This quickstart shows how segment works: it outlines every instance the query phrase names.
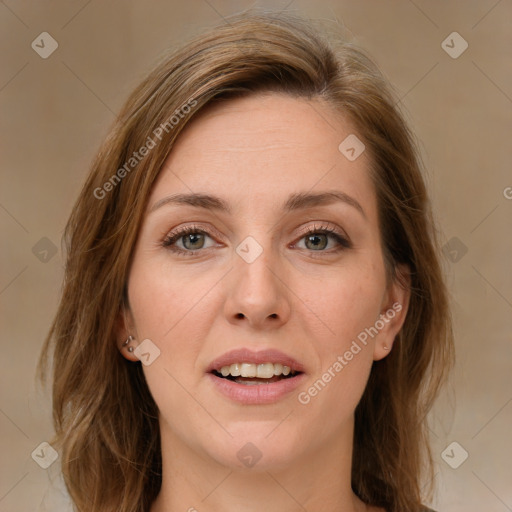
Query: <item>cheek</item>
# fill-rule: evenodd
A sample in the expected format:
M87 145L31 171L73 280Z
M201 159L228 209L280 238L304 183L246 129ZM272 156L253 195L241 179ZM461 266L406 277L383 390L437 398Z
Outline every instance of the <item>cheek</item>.
M303 312L309 318L315 318L319 326L316 334L321 334L324 341L321 345L327 353L342 350L366 328L372 326L379 317L380 308L385 288L385 278L383 270L377 263L370 262L365 265L363 261L360 265L348 266L330 274L328 279L313 282L308 280L296 283L298 294L306 306Z
M208 301L204 299L207 284L203 280L190 278L185 274L169 267L165 262L145 261L135 260L130 274L129 289L130 305L139 339L149 339L160 349L160 355L149 366L143 366L144 375L150 391L160 411L164 411L164 419L168 419L165 413L171 411L187 411L188 422L201 417L202 409L195 410L196 404L187 391L193 378L194 366L201 348L201 339L205 337L203 330L209 323L205 320L200 324L199 319L203 317L204 309ZM182 436L186 435L186 428L183 428ZM172 424L176 427L174 420L166 423Z
M139 335L157 340L166 345L178 338L177 334L190 327L190 319L196 317L205 298L205 293L212 288L218 280L218 276L205 270L204 274L198 275L197 269L193 275L186 269L175 266L171 266L168 261L157 258L144 261L141 257L140 261L134 261L130 276L129 287L130 306L132 310Z
M373 350L375 339L367 334L367 329L371 328L379 318L380 309L385 283L383 269L378 262L370 261L365 265L361 258L361 264L339 269L318 287L314 287L314 294L309 287L307 309L315 312L315 316L308 313L312 320L316 316L320 320L316 333L310 333L312 339L316 339L315 349L321 364L299 398L299 403L306 404L311 402L312 410L332 411L340 421L354 410L364 391L373 362ZM306 294L306 284L300 293Z
M365 333L364 329L374 324L379 307L379 297L375 292L369 293L368 287L372 288L372 283L359 280L346 280L328 288L323 296L324 307L321 313L323 320L328 327L326 336L317 336L316 350L320 364L305 386L297 397L300 407L304 406L304 413L311 418L330 418L324 422L324 435L335 435L339 428L351 417L364 392L373 363L373 354L374 340L369 338L363 343L361 333Z
M205 266L203 272L194 271L169 265L168 261L161 261L157 258L144 261L142 258L134 262L130 276L129 289L130 305L139 339L149 339L160 349L160 355L153 364L144 368L147 382L159 407L168 407L172 410L182 407L190 397L183 393L183 385L188 386L196 377L199 371L196 364L215 317L218 313L218 305L212 303L219 280L219 275Z

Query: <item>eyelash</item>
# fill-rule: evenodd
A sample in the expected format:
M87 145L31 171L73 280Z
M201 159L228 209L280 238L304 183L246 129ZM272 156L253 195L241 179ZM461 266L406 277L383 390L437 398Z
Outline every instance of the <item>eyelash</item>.
M199 249L195 251L189 250L183 250L172 245L181 238L189 234L204 234L211 237L210 232L193 225L182 228L175 232L169 234L163 241L161 245L179 256L193 256L202 251L208 250L206 249ZM311 250L310 253L323 252L330 254L335 253L352 247L351 243L334 229L328 226L323 226L317 227L316 225L301 234L299 241L308 236L314 234L322 234L329 235L340 245L337 249L325 251L326 250L315 251Z

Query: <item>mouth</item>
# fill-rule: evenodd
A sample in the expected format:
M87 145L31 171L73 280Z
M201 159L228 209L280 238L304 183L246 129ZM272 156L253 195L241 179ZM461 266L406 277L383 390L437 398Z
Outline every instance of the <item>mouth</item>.
M272 363L268 362L263 364L243 363L235 363L221 367L210 372L216 377L234 382L238 384L249 386L255 385L270 384L283 380L292 379L304 372L294 370L289 366L283 365L279 363Z
M306 378L304 366L292 357L274 349L267 349L256 352L245 348L231 351L214 360L206 369L206 373L215 389L230 400L246 405L267 404L273 403L289 396Z

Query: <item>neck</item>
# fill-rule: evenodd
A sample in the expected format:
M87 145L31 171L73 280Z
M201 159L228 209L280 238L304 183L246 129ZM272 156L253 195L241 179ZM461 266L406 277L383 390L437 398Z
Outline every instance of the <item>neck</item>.
M203 451L193 449L174 436L171 431L161 424L162 461L163 469L161 490L150 512L219 512L229 510L240 512L252 512L256 509L271 512L295 512L299 511L318 512L332 511L347 512L364 512L367 506L351 491L351 468L353 429L353 422L334 438L319 446L315 446L309 450L300 447L298 455L284 465L270 464L263 466L256 465L249 469L221 464Z

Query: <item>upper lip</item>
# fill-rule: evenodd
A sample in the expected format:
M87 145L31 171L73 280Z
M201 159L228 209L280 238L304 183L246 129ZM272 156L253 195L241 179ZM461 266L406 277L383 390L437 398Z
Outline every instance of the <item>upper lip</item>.
M211 362L206 370L207 373L235 363L251 363L255 364L272 363L279 363L297 372L304 372L304 366L292 357L280 351L273 349L266 349L257 351L253 351L247 348L235 349L225 353Z

